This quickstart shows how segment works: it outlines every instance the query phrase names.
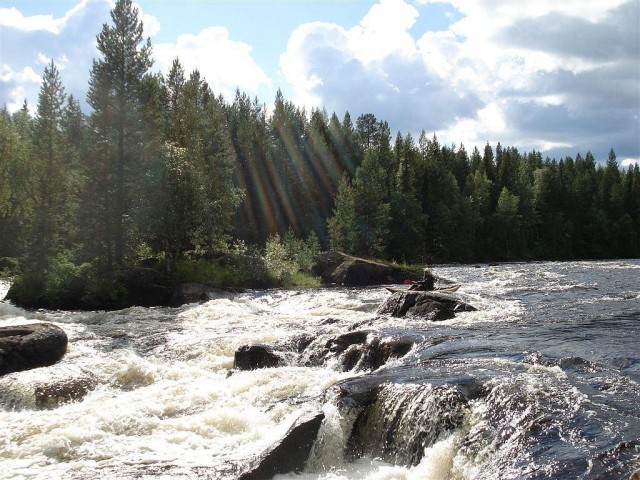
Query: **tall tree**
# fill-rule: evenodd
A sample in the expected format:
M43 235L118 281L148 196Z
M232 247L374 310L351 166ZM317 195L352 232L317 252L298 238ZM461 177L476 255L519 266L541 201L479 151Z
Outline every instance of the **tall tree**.
M30 135L24 135L30 130L31 120L27 112L25 119L29 128L21 130L14 120L21 114L14 114L13 118L4 107L0 112L0 232L0 257L18 257L22 246L24 225L24 220L31 215L32 207L31 189L29 182L31 177L30 158Z
M31 219L27 260L27 269L42 277L48 266L52 256L61 246L60 232L65 205L64 198L70 170L66 164L65 143L62 127L65 102L66 98L59 72L53 61L45 68L39 96L33 132L34 136L31 164L33 177L32 184L32 193L34 200L34 213Z
M98 144L106 143L98 161L104 170L107 184L104 190L104 214L108 216L103 233L107 235L106 243L109 263L122 264L126 251L125 222L129 214L129 207L136 176L136 161L140 156L141 143L139 136L141 129L140 89L143 77L152 65L150 40L143 41L143 25L138 16L138 9L134 7L131 0L118 0L110 14L113 25L105 24L97 38L97 48L103 58L94 61L90 75L88 101L93 110L94 121L100 128L95 129L97 136L96 140Z

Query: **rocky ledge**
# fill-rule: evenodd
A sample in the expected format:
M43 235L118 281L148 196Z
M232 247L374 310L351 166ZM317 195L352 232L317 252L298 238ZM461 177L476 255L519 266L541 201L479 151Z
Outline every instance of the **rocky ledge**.
M400 284L409 279L417 279L417 272L390 265L360 258L337 252L325 252L316 257L311 273L320 277L324 283L345 286L364 286L390 284Z

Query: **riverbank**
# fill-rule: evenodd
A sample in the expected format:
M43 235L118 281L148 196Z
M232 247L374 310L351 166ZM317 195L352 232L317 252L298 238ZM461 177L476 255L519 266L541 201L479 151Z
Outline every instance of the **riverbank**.
M178 270L173 275L161 274L162 265L148 261L146 265L97 274L74 272L64 277L55 285L51 286L19 278L12 285L6 298L16 305L27 309L72 310L117 310L130 307L175 306L206 300L215 296L221 291L236 292L253 289L314 287L332 285L355 287L398 283L418 279L421 274L421 268L403 267L383 262L359 258L336 252L325 252L315 256L306 269L283 271L282 267L270 268L262 257L236 254L220 254L214 257L188 260L179 264Z

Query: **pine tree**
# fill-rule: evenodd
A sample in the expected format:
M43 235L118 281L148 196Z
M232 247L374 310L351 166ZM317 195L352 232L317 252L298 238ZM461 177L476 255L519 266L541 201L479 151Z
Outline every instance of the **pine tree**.
M43 278L54 254L60 251L62 240L60 236L63 223L66 190L70 172L66 161L65 141L62 129L65 102L66 98L59 72L53 61L44 70L33 131L34 137L31 164L32 170L32 189L34 201L34 212L31 218L27 256L25 258L27 263L26 269Z
M99 235L106 250L108 264L122 265L127 248L126 223L129 218L131 198L135 189L136 161L141 157L140 122L141 117L140 90L143 77L152 65L150 40L143 42L143 24L138 18L138 9L133 6L131 0L117 0L111 14L112 26L105 24L97 38L97 47L103 58L94 61L90 75L88 102L93 110L92 120L96 134L94 144L104 146L93 153L102 178L100 188L102 194L100 214L106 216L100 219Z
M31 178L30 155L31 136L23 135L14 119L19 116L19 112L12 117L4 107L0 112L0 232L0 257L11 257L15 258L19 256L23 245L25 220L30 217L33 205L30 182ZM26 113L26 120L30 128L31 121L30 116Z
M354 192L346 173L342 178L338 188L335 200L335 207L333 211L333 215L328 221L328 229L330 241L330 248L334 251L340 251L353 254L358 253L357 222L355 207Z

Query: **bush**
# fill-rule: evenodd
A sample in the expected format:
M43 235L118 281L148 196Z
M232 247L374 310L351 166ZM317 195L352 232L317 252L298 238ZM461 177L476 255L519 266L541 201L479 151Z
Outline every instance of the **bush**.
M277 233L275 236L270 236L267 241L265 248L265 258L267 269L271 278L275 281L276 285L287 287L292 285L293 275L299 270L298 265L291 253L281 241L280 237Z
M292 285L298 287L320 287L322 283L320 277L314 276L306 272L299 271L294 274L292 280Z

